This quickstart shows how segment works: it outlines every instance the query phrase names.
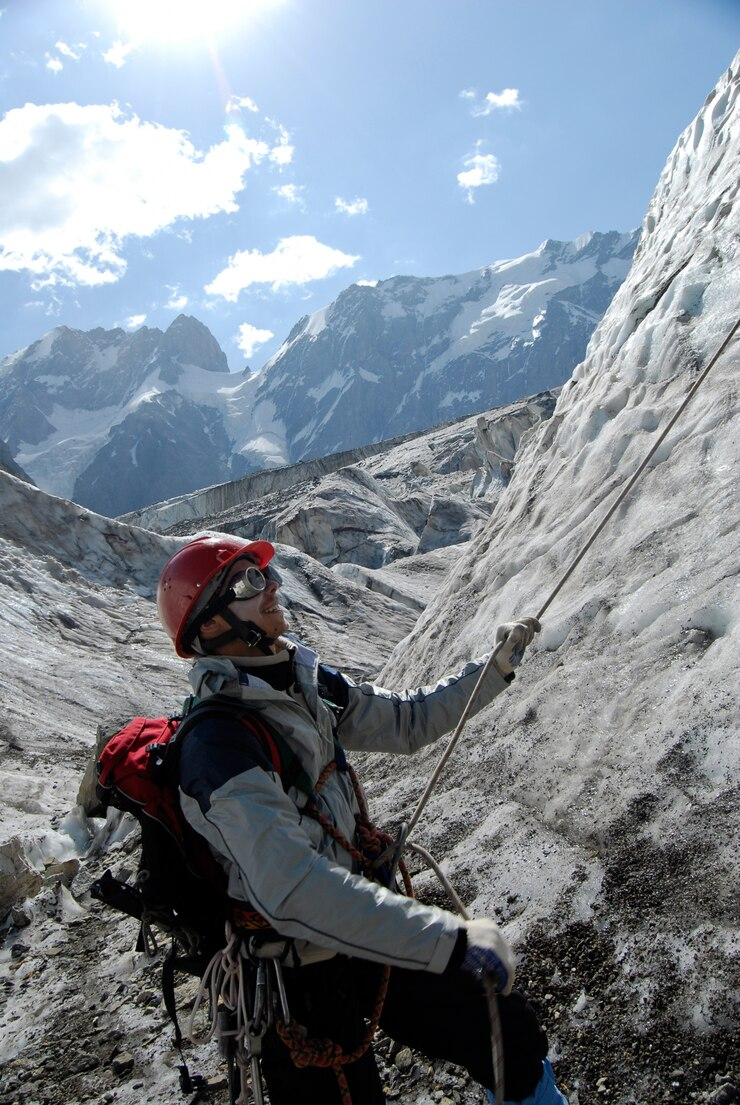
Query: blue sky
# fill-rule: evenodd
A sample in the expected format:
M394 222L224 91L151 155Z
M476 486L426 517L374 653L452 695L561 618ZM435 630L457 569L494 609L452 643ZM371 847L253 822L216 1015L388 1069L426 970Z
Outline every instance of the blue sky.
M254 0L0 0L0 291L3 329L0 356L25 346L53 327L166 327L182 311L210 327L235 370L262 367L301 317L327 304L348 284L404 274L431 276L461 272L533 251L546 238L572 239L589 230L627 230L640 224L668 153L740 46L740 5L729 0Z

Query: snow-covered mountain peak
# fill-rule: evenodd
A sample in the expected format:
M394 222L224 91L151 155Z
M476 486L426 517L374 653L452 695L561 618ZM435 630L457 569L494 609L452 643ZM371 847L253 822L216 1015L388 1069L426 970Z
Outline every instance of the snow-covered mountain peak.
M509 402L564 382L583 355L590 334L627 271L638 233L612 234L591 233L572 243L551 241L524 257L492 264L467 273L430 278L395 276L371 286L351 285L329 306L302 320L266 367L255 387L251 427L239 446L245 455L254 454L257 439L280 443L285 461L292 462L367 443Z
M229 373L227 359L216 340L206 326L194 317L179 314L163 334L160 343L159 356L164 363L161 372L166 372L166 359L170 357L174 364L189 365L214 373Z
M628 268L637 235L590 234L587 243L550 243L550 249L464 273L433 278L395 276L374 286L351 284L334 302L298 321L277 353L257 375L229 375L226 358L208 329L194 318L180 314L165 332L145 326L134 332L58 328L0 364L0 439L6 439L17 463L42 487L112 516L269 467L362 446L514 401L563 383L585 352L587 340Z
M130 334L120 329L81 331L64 326L57 327L29 347L5 359L0 366L0 436L7 441L18 463L45 489L98 507L111 515L142 502L138 496L151 494L138 485L141 479L153 487L162 472L161 493L170 490L166 465L149 455L140 439L148 437L156 450L157 434L153 427L160 409L172 423L177 408L185 430L198 436L209 417L196 411L204 395L218 391L218 383L229 377L227 359L208 329L194 318L180 314L165 332L145 326ZM209 461L202 466L202 474L217 479L228 464L228 441L222 427L218 469ZM116 470L111 461L119 442L127 471Z

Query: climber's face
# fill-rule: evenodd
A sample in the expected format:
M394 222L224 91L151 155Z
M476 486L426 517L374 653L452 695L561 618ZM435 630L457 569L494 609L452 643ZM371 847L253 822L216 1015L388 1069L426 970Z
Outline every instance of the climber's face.
M287 613L279 600L279 590L282 584L281 576L271 566L261 569L245 561L237 561L225 587L225 592L232 591L235 597L227 608L240 620L253 622L266 632L270 637L277 637L287 630Z
M241 621L254 623L271 638L277 638L288 629L287 613L279 600L279 590L283 580L271 566L261 569L247 558L241 558L232 565L220 593L231 600L227 604L228 611ZM200 626L199 635L205 644L229 630L229 623L219 614L215 614ZM264 655L261 650L248 645L240 640L232 640L214 650L224 655Z

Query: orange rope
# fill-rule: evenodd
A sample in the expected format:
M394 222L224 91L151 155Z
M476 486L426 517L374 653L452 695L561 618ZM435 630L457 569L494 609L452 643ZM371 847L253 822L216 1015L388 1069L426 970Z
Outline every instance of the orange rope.
M362 789L355 771L348 763L347 768L359 807L359 813L355 815L357 839L360 845L359 849L352 845L318 809L312 798L306 804L306 810L338 844L354 858L367 878L375 880L377 872L374 862L382 853L395 844L394 838L371 823L368 809ZM338 768L335 760L323 769L313 792L318 793L330 776ZM402 860L398 866L403 879L406 896L413 897L413 888L405 865Z
M378 1026L387 990L390 974L390 967L386 965L383 969L379 988L369 1025L360 1044L352 1052L345 1052L340 1045L327 1038L307 1038L303 1036L301 1027L294 1022L286 1026L282 1019L276 1022L278 1033L290 1052L293 1063L298 1067L313 1066L323 1068L332 1068L336 1076L342 1098L342 1105L353 1105L346 1076L343 1067L359 1060L366 1052L370 1046Z

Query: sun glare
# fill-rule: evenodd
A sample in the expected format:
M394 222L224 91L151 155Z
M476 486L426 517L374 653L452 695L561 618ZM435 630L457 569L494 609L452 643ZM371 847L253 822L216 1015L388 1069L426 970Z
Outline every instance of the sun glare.
M119 33L131 42L140 43L152 40L183 43L204 39L217 38L231 31L266 9L278 6L280 0L111 0L111 5L118 27Z

